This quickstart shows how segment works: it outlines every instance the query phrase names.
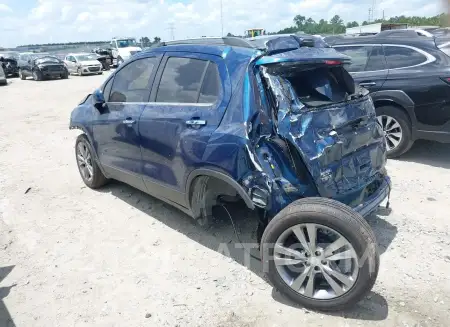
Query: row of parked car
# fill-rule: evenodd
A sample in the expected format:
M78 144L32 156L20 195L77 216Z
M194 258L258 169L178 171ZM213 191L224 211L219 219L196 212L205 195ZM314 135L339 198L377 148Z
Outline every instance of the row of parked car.
M90 53L74 53L63 55L57 55L46 53L36 53L28 52L22 53L10 52L0 53L0 84L7 85L7 78L14 77L19 77L23 80L30 77L37 81L49 78L58 78L67 79L70 74L86 75L93 74L101 74L105 70L109 70L112 65L112 60L110 56L103 54L101 49L97 49Z

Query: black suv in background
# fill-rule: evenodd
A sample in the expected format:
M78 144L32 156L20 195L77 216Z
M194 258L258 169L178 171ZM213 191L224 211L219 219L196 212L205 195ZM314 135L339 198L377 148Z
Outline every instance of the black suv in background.
M389 157L397 157L409 150L416 139L426 139L446 143L450 142L450 56L450 40L420 36L413 30L390 30L371 36L334 36L326 37L325 41L331 46L352 58L352 63L346 67L353 77L355 82L369 90L375 105L378 119L386 134Z

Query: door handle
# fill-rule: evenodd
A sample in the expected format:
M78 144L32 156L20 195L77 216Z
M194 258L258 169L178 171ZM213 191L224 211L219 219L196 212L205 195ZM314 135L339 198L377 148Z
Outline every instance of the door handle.
M193 119L194 120L190 120L186 121L186 124L192 126L198 126L198 127L206 125L206 121L205 120L201 120Z
M359 83L359 86L365 87L370 86L374 86L377 84L374 82L361 82L363 83Z
M123 120L123 124L130 125L134 124L136 121L130 118L126 118L128 119Z

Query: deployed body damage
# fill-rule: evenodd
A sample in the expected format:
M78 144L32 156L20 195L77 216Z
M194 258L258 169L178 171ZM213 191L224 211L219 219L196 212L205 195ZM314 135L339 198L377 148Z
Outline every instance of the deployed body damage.
M242 108L247 126L233 123L232 116L237 113L232 102L221 124L209 143L214 144L214 138L224 134L240 136L242 148L238 152L236 166L241 167L236 178L244 188L255 206L264 208L269 219L292 202L300 198L317 196L331 198L347 204L363 215L367 215L377 208L380 201L388 196L390 189L390 181L385 172L386 152L383 132L377 123L372 101L365 90L358 90L359 93L347 97L344 101L316 107L308 106L301 102L288 78L270 74L266 68L252 65L245 76L244 89L240 94L245 98L258 101L241 101L246 108Z

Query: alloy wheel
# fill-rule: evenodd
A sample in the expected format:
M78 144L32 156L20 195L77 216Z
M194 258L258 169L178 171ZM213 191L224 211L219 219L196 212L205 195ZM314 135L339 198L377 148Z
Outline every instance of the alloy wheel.
M394 118L386 115L382 115L377 117L378 122L382 128L385 133L386 140L386 144L389 152L398 147L401 142L403 138L403 132L401 126L398 121Z
M358 277L359 270L357 254L350 242L338 232L328 227L312 223L291 226L279 236L275 244L273 260L278 273L285 283L293 290L306 297L319 300L332 299L342 296L353 287Z
M79 142L77 148L77 153L76 151L77 159L77 163L81 174L83 178L87 181L91 181L93 178L94 173L93 170L92 156L88 147L84 142Z

